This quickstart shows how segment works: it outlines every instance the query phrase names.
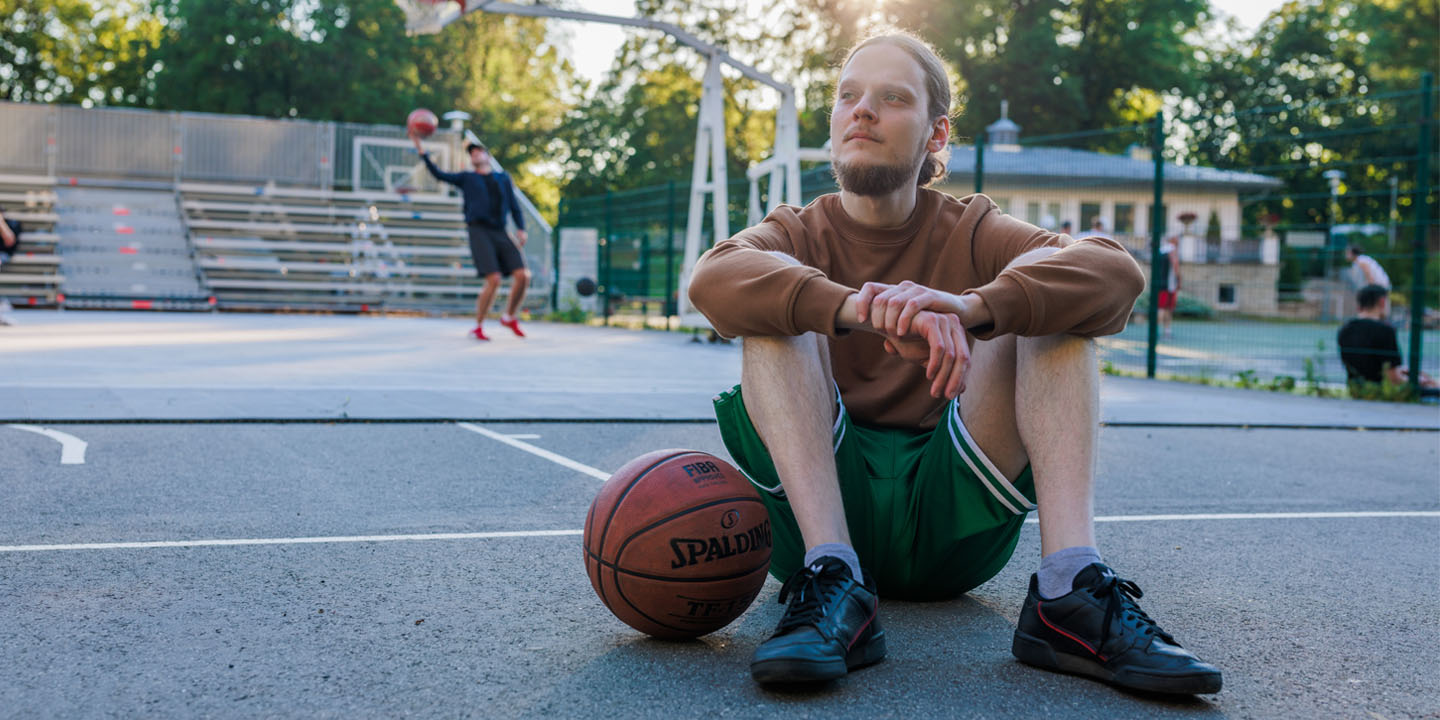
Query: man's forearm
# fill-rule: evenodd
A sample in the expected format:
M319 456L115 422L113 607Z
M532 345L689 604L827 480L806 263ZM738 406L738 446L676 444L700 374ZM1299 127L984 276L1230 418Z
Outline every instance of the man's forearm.
M936 312L948 312L960 318L962 326L968 329L993 324L993 316L983 299L978 295L971 293L954 297L953 307L932 307L924 308ZM837 328L853 330L862 330L880 334L871 323L858 321L858 303L859 293L852 293L845 300L836 314L835 323Z

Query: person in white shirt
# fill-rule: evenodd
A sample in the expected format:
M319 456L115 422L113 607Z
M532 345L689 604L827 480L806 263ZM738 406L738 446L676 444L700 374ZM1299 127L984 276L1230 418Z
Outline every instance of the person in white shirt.
M1370 256L1366 255L1361 247L1357 245L1351 245L1347 250L1347 258L1351 263L1356 282L1361 287L1372 285L1378 285L1388 290L1392 289L1391 281L1380 263Z

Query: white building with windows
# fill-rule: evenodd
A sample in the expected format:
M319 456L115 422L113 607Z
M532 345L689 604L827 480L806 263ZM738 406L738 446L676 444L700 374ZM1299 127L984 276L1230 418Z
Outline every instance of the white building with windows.
M1101 233L1118 240L1140 259L1149 259L1155 166L1148 149L1131 148L1128 154L1109 154L1073 148L1020 144L1020 128L1002 107L1002 117L988 127L982 167L982 192L994 200L1004 212L1058 233L1068 220L1072 236L1087 234L1098 219ZM1275 178L1252 173L1167 163L1163 166L1163 237L1178 236L1185 286L1182 291L1218 309L1262 315L1279 314L1275 284L1279 265L1279 238L1242 224L1242 203L1282 189L1283 183ZM952 145L948 177L938 189L960 197L975 191L976 147Z

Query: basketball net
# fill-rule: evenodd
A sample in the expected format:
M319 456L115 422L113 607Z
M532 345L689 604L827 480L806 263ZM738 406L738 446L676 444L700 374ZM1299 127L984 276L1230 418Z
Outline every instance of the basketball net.
M406 17L405 29L408 35L439 33L445 26L462 16L462 5L450 0L394 0Z

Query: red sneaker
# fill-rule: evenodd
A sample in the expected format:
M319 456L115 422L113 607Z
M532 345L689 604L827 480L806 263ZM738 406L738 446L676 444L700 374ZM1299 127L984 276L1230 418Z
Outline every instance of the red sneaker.
M524 332L521 329L518 323L518 318L513 318L508 321L502 318L500 324L510 329L517 336L522 338L526 337Z
M488 341L489 339L485 334L483 330L483 326L477 325L469 334L477 340L484 341Z

